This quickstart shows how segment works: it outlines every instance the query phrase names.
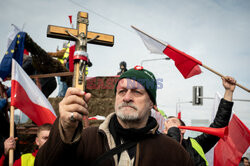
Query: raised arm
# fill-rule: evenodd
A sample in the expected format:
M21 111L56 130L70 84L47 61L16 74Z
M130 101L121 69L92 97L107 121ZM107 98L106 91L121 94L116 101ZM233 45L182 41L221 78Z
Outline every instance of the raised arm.
M232 111L233 101L232 103L233 93L235 89L235 85L236 81L231 77L227 76L224 78L222 78L222 83L225 89L224 97L220 102L217 113L213 122L213 123L210 124L210 127L217 128L221 128L227 126L229 122ZM220 138L216 136L210 135L204 133L195 138L197 141L202 147L205 153L211 149L219 140Z

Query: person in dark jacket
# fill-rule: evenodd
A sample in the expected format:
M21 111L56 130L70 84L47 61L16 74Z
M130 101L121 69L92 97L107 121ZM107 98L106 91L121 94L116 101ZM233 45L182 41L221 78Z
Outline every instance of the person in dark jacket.
M125 61L121 61L123 62L120 62L120 70L122 70L118 72L117 75L120 75L127 71L127 65Z
M60 115L55 122L52 129L48 140L38 152L35 162L35 166L70 165L99 165L106 166L113 165L156 166L164 165L173 166L189 166L193 165L192 159L180 144L165 135L158 132L158 125L155 119L150 116L151 110L156 103L156 94L157 84L153 73L141 67L137 67L129 70L121 75L115 86L115 113L111 113L99 127L90 127L83 129L82 123L83 115L88 115L88 108L87 103L90 99L91 95L76 88L69 88L64 98L59 104L59 109Z
M188 151L196 166L203 166L208 165L208 163L205 157L205 153L206 153L218 142L220 138L219 137L207 134L204 133L194 138L192 138L184 139L184 135L186 130L182 129L181 130L177 127L180 126L185 126L185 124L182 120L172 116L170 116L165 123L165 129L164 133L171 137L182 144L183 147ZM232 103L232 98L235 87L235 85L236 81L231 77L224 77L226 78L222 78L223 85L225 89L224 99L223 97L221 100L218 109L217 113L214 120L210 125L210 127L217 128L221 128L227 126L229 122L232 111L233 101Z

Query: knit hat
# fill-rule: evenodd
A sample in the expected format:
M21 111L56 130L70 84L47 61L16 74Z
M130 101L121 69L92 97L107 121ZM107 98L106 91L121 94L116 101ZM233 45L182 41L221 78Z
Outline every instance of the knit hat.
M153 73L145 69L144 70L142 66L135 66L134 68L130 69L122 74L119 78L115 86L115 94L116 92L117 86L119 81L124 78L126 78L134 80L138 82L144 87L153 103L156 105L156 95L157 83L155 77Z

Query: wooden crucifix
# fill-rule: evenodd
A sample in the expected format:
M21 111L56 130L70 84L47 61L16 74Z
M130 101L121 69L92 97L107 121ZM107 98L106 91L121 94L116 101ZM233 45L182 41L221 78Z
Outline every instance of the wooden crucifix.
M77 19L77 29L68 28L57 26L52 25L48 25L47 33L47 37L57 38L62 39L68 40L72 40L76 42L75 49L74 58L74 67L73 86L82 90L85 91L85 72L86 66L88 62L87 45L87 43L89 43L107 46L113 46L114 42L114 36L100 33L92 32L88 31L88 26L89 22L88 17L88 13L82 12L78 12ZM86 128L88 125L88 119L86 116L84 119L84 124Z

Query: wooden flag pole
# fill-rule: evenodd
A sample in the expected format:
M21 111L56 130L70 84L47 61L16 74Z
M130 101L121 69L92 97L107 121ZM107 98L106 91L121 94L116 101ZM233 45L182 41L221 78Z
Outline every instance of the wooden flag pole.
M13 137L14 139L14 106L11 106L10 109L10 137ZM14 149L10 149L9 154L9 166L13 166L14 156Z
M132 28L142 33L150 38L151 38L157 42L165 46L168 46L166 44L159 40L149 35L135 27L131 25Z
M225 76L218 72L203 64L202 65L203 67L217 75L221 77L225 78ZM237 86L248 92L250 92L250 90L249 89L245 87L240 84L236 83L236 87Z
M133 26L131 26L132 28L142 33L148 37L163 45L167 47L168 46L164 43L158 40L142 31L137 28ZM202 65L203 67L217 75L221 77L224 77L225 79L225 76L214 70L203 64ZM237 86L248 92L250 92L250 90L247 88L237 83L236 82L236 86Z

